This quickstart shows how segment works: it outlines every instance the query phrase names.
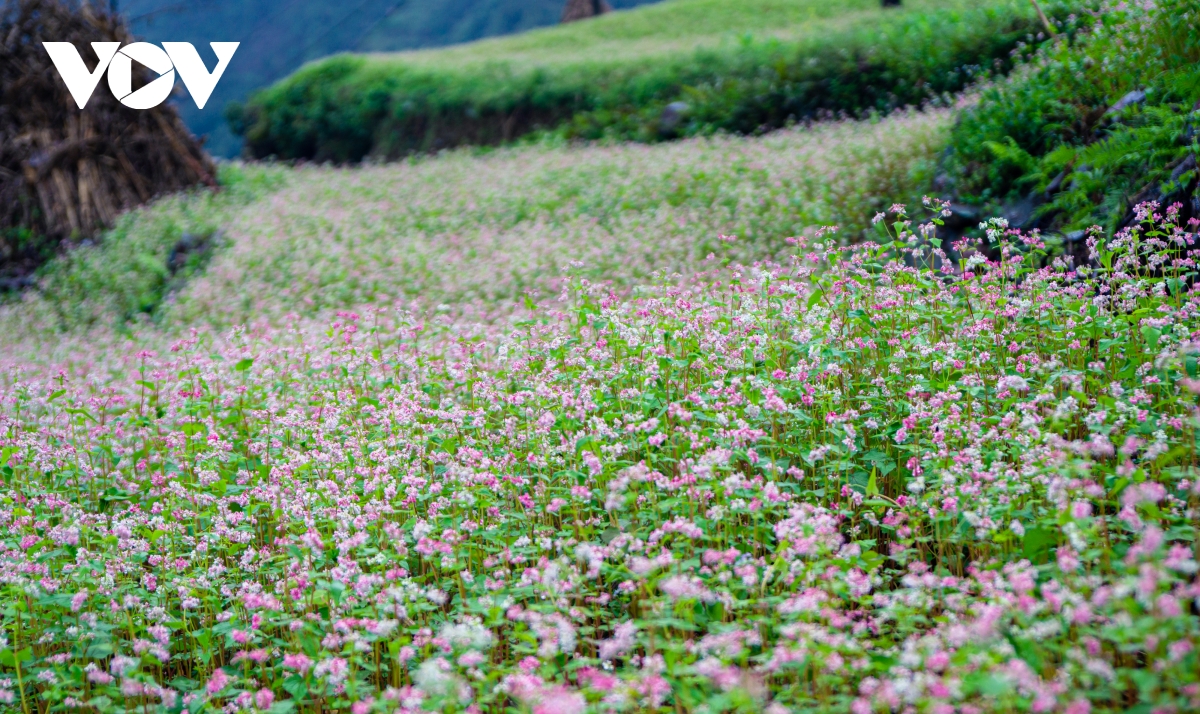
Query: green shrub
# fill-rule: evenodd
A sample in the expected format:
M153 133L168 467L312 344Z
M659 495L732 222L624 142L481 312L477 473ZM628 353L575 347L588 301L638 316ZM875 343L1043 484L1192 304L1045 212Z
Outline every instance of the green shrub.
M1003 0L980 7L962 7L952 2L924 4L930 11L874 12L810 23L800 37L749 36L681 52L596 58L596 52L581 52L583 59L569 60L560 52L543 61L498 53L491 61L440 62L402 56L383 58L343 55L309 65L231 111L231 125L242 131L253 155L355 162L368 154L385 158L457 145L502 143L533 131L554 129L568 138L611 138L648 140L725 131L749 133L827 114L861 114L923 103L963 88L980 71L1009 70L1016 52L1034 41L1041 26L1027 1ZM661 119L667 104L683 100L689 109L677 125L665 128ZM1049 6L1050 14L1064 18L1073 3Z
M1180 171L1188 154L1196 151L1195 138L1190 130L1200 86L1200 5L1193 0L1164 0L1151 9L1136 5L1106 6L1089 19L1093 27L1074 41L1063 41L1045 47L1028 70L986 90L977 105L963 115L953 134L954 157L951 166L960 197L979 203L998 204L1030 191L1053 193L1039 211L1045 225L1066 230L1101 223L1114 228L1137 201L1170 195L1174 188L1188 183L1195 172ZM1144 99L1115 112L1109 109L1132 92L1144 92Z
M42 319L52 321L57 329L85 328L98 323L121 325L128 321L156 317L161 305L191 277L201 271L220 243L221 227L231 211L283 185L288 175L283 167L249 166L222 163L217 177L222 189L216 192L200 189L165 197L147 206L122 215L113 228L100 236L95 244L85 244L44 265L36 275L36 296Z

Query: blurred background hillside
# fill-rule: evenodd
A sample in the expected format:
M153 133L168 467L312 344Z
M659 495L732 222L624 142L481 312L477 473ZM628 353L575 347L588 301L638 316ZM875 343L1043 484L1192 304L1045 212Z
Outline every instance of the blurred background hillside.
M195 134L208 136L206 147L215 155L228 157L238 155L242 141L229 130L221 111L231 101L243 101L250 93L287 75L309 60L344 51L379 52L442 46L557 24L564 9L561 0L350 0L119 0L117 8L129 20L134 33L152 42L173 41L193 42L211 62L209 41L238 41L242 43L229 72L223 77L205 110L199 110L187 99L178 103L181 115ZM614 9L629 8L657 0L609 0Z

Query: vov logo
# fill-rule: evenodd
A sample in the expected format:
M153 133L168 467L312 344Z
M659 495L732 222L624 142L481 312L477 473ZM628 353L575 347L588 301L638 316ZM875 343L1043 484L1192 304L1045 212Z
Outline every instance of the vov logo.
M164 102L172 91L177 71L199 109L203 109L238 47L240 42L209 42L218 59L217 67L210 73L191 42L163 42L162 47L146 42L135 42L122 47L120 42L92 42L91 47L99 59L96 69L90 73L75 45L68 42L43 42L44 46L77 105L83 110L107 69L109 89L124 106L135 109L150 109ZM132 64L135 60L160 76L136 91L132 90Z

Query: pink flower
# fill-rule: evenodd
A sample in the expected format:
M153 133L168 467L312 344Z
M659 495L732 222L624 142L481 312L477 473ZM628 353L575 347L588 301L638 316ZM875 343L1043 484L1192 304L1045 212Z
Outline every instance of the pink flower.
M470 668L487 661L487 658L482 654L477 651L471 650L461 655L457 661L460 666Z
M925 667L932 671L940 671L946 668L950 662L950 657L948 653L944 651L938 651L926 658Z
M846 576L846 581L852 596L859 597L866 595L871 591L871 586L870 577L860 570L856 568L851 570Z
M564 687L556 687L543 694L541 700L533 709L533 714L584 714L587 704L586 699L579 693L570 691Z
M1058 565L1061 571L1066 572L1073 572L1078 569L1080 562L1078 557L1072 548L1068 546L1060 546L1056 552Z
M229 678L221 668L217 668L212 674L205 687L207 692L210 696L214 696L224 689L229 682Z
M304 654L288 654L284 656L283 665L285 668L297 670L302 675L306 674L312 665L312 660Z
M258 709L263 710L267 710L272 706L275 696L269 689L263 688L258 691L255 695L255 704Z

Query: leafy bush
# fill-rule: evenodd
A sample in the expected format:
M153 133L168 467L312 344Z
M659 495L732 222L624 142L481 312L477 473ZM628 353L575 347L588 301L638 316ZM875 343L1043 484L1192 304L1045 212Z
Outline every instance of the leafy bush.
M1023 193L1053 190L1055 194L1040 210L1049 225L1066 229L1081 228L1097 222L1113 227L1125 218L1133 204L1153 193L1160 197L1191 181L1196 171L1176 171L1197 149L1194 128L1200 89L1200 6L1188 0L1165 0L1154 4L1126 3L1108 5L1089 18L1093 27L1074 42L1062 41L1045 46L1030 67L984 92L979 103L964 114L952 137L954 171L961 197L995 205ZM1118 112L1107 111L1125 97L1129 104Z
M234 107L229 117L254 155L352 162L368 155L386 157L462 144L494 144L540 129L558 129L566 137L652 139L717 131L752 132L827 114L858 114L920 104L963 88L979 71L1006 70L1012 65L1014 51L1033 41L1041 28L1027 2L1004 0L981 6L853 15L854 22L829 20L807 25L801 38L748 37L693 51L571 60L556 54L551 62L495 56L491 61L460 64L348 55L317 62L254 96L245 107ZM690 110L673 125L663 126L663 108L680 100ZM1052 5L1051 14L1065 16L1073 2Z
M910 223L897 214L890 239L845 250L799 239L786 264L732 265L685 288L666 283L624 300L606 286L572 279L559 303L496 335L384 308L327 322L155 338L79 355L80 371L35 363L2 372L0 470L6 487L0 505L0 701L8 711L199 712L527 712L559 714L594 712L1168 712L1200 709L1200 650L1196 391L1200 297L1177 257L1197 243L1167 216L1149 216L1133 235L1093 246L1102 269L1074 271L1064 260L1036 270L1040 239L990 226L1002 258L994 262L965 244L954 275L910 265Z

